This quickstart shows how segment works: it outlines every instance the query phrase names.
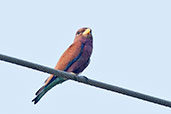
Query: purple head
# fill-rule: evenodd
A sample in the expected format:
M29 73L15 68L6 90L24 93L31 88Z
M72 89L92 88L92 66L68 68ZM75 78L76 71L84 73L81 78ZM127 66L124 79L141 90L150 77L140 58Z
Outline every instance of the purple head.
M90 28L84 27L85 28L80 28L76 33L74 42L79 40L80 41L83 43L89 43L87 42L92 43L93 39L92 34L92 30Z

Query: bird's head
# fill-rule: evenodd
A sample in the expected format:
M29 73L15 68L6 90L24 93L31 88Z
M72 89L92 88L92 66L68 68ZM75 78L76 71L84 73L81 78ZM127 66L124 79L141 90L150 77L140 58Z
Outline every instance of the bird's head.
M92 39L92 30L90 28L84 27L85 28L81 28L76 32L75 39L75 40L78 39L84 39L84 40L88 39Z

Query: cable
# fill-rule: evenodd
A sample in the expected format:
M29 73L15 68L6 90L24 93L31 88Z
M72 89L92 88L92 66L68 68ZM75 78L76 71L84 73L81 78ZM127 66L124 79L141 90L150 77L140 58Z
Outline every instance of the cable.
M171 108L171 102L166 100L151 96L141 93L130 90L116 86L108 84L94 80L88 78L84 76L76 76L72 74L62 71L57 70L41 65L26 61L22 60L12 57L1 54L0 55L0 60L11 63L15 64L29 68L40 71L47 73L56 75L57 76L62 77L73 80L89 85L97 87L108 90L119 93L125 95L129 96L143 100L157 104L164 106L169 107Z

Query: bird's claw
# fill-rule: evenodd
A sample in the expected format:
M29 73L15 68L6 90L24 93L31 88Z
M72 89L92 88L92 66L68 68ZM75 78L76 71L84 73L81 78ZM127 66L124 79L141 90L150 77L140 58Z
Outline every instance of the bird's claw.
M89 80L86 76L82 76L86 81L88 84L88 80Z

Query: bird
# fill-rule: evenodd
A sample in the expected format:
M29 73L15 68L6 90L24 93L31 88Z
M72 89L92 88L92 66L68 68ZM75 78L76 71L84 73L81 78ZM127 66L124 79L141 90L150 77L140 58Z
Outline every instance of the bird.
M92 30L88 27L84 27L82 28L81 28L76 32L74 41L73 42L62 55L56 65L54 69L59 70L60 70L74 74L77 76L78 75L88 66L90 62L90 58L92 54L93 48L93 41ZM43 86L35 93L36 97L31 101L35 103L34 104L38 103L41 98L51 89L55 86L64 82L68 80L62 77L59 77L55 75L51 74L45 81Z

